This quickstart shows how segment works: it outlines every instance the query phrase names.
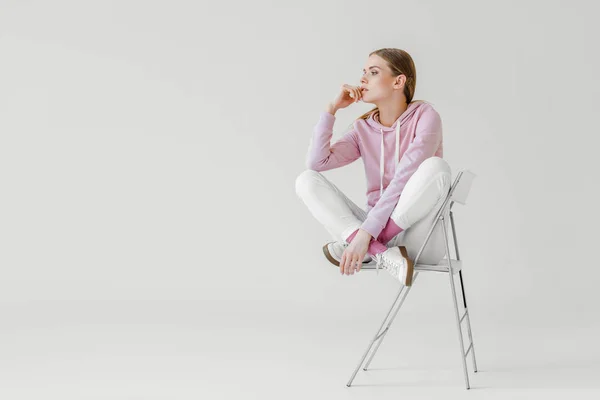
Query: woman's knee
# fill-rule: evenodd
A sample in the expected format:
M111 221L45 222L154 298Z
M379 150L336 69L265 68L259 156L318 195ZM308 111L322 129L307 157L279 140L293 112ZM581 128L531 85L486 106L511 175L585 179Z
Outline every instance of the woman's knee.
M439 157L435 156L423 161L419 167L420 173L423 182L437 182L437 187L441 194L445 194L451 185L451 175L452 177L451 169L447 161Z
M430 174L436 174L444 172L451 174L451 169L447 161L437 156L433 156L423 161L419 167L419 169L422 169L426 171Z
M298 175L295 181L295 188L296 194L300 196L310 190L311 186L321 178L321 174L314 170L307 169Z
M451 173L450 168L447 162L439 157L430 157L422 162L418 169L408 181L400 198L390 217L397 225L406 229L435 210L436 206L446 197L451 185Z

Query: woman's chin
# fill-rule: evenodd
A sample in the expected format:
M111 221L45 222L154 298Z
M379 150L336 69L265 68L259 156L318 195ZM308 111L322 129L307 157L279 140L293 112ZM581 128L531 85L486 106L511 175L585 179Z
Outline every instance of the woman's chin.
M362 102L372 104L374 103L372 98L371 98L370 94L364 93L363 92L362 101Z

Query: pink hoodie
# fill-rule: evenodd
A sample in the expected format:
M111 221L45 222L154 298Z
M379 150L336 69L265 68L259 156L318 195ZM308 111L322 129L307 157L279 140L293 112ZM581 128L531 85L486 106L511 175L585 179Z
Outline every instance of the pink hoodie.
M321 172L344 166L362 157L367 181L367 217L360 228L377 238L385 226L408 180L424 160L433 156L443 157L442 122L438 113L428 102L416 101L411 103L397 121L389 128L379 122L377 112L371 114L367 120L359 119L354 122L353 129L346 133L335 143L331 144L335 116L325 111L321 112L320 119L314 129L306 159L306 168Z

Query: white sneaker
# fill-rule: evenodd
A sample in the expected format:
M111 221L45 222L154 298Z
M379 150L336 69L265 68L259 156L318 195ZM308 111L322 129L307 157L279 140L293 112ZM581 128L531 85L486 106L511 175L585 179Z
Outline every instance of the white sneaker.
M408 258L407 250L404 246L390 247L385 251L376 255L375 256L377 272L381 266L393 276L406 286L411 286L413 274L413 261Z
M339 267L342 256L345 249L348 245L347 243L341 241L327 242L323 247L323 251L328 261L335 265ZM365 256L363 260L363 264L371 263L372 259L369 254L365 254Z

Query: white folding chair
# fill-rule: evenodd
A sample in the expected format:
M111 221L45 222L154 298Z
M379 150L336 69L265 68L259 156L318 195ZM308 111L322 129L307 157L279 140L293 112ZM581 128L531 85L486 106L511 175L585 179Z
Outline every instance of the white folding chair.
M470 389L466 357L471 351L474 372L477 372L477 368L469 315L467 305L462 274L462 262L460 258L453 215L451 209L455 202L466 206L466 200L473 181L476 175L468 170L461 170L457 175L444 202L440 208L428 233L414 261L414 269L413 282L410 287L402 286L388 313L352 375L346 386L350 387L357 373L376 341L376 345L363 368L366 371L389 329L405 299L413 286L420 272L430 271L435 272L447 273L449 277L459 337L461 356L464 373L466 388ZM442 227L444 236L445 256L437 265L419 263L419 259L433 232L439 222ZM459 310L454 280L455 273L459 273L464 311L461 317ZM445 221L446 215L449 215L451 225L456 258L452 259L450 253L449 241ZM469 346L465 353L461 323L466 319L469 342ZM360 269L375 269L374 262L365 265Z

